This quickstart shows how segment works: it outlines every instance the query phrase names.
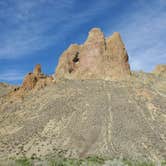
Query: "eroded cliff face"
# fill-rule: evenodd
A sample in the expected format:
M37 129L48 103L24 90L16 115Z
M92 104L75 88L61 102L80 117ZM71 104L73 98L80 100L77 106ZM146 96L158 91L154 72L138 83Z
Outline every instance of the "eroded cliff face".
M46 75L42 73L41 65L39 64L37 64L34 69L33 72L30 72L24 77L22 85L19 87L14 88L13 91L12 91L6 95L6 97L12 99L19 98L24 96L28 93L32 91L37 91L49 85L53 82L53 80L52 76L46 76Z
M21 88L24 92L25 91L33 90L34 88L39 89L40 89L46 86L52 82L53 78L42 73L41 65L39 64L37 64L34 69L33 72L28 73L25 77L22 84Z
M130 76L130 66L128 62L128 55L123 42L122 41L120 34L116 32L111 36L107 38L106 39L102 31L98 28L93 28L89 33L89 35L87 39L83 45L72 44L62 55L60 58L59 63L56 70L55 75L56 78L79 79L122 79L127 77Z

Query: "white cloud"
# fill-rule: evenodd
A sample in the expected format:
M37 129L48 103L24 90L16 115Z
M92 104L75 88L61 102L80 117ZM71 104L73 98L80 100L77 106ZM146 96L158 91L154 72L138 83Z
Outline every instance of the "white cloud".
M24 75L24 73L16 70L14 69L9 69L11 70L1 71L0 74L0 79L2 82L15 81L15 80L20 81L23 79Z
M45 1L47 0L42 0L32 1L34 0L25 1L17 0L12 3L8 4L7 2L2 5L3 10L0 13L0 23L3 27L2 19L3 21L3 17L7 23L4 28L4 32L1 36L0 43L1 41L0 50L0 59L7 59L18 58L26 56L36 51L44 49L50 46L54 45L58 42L72 30L85 23L89 21L98 15L107 8L116 4L113 2L111 4L109 0L102 1L98 0L94 3L90 4L89 7L83 10L75 12L73 6L78 2L74 0L69 1L67 0L58 1L52 0Z
M0 61L6 60L12 62L13 59L18 59L33 55L36 51L41 50L53 45L59 44L59 42L63 41L63 37L67 36L68 34L72 32L80 26L99 16L103 12L107 9L114 6L120 0L110 2L110 0L106 0L102 1L100 0L96 0L94 4L93 1L85 8L77 9L78 5L80 5L77 0L60 0L62 1L54 0L29 0L25 1L19 0L14 1L8 0L0 1L0 28L1 34L0 43ZM22 80L25 73L20 72L15 65L15 68L11 70L7 70L3 67L5 71L0 71L0 81L10 81L10 82L18 80L18 81Z
M121 32L123 38L128 50L128 52L130 59L130 63L133 70L140 70L151 71L154 67L156 65L160 63L166 63L166 49L165 45L166 41L166 33L165 29L166 25L166 11L165 9L166 5L166 1L160 0L162 1L152 1L151 3L144 0L140 0L140 5L136 11L131 13L125 14L124 15L119 24L114 27L116 30ZM138 5L138 1L136 4Z
M0 60L6 59L9 60L23 58L32 54L39 50L42 50L50 46L55 45L63 40L64 37L79 27L99 16L106 11L112 13L110 9L117 5L121 5L120 0L113 1L107 0L96 0L95 3L89 3L88 7L77 10L77 0L63 0L59 1L55 0L29 0L25 1L19 0L14 1L8 0L9 1L3 0L0 3L0 29L1 33L0 44ZM109 30L119 31L122 35L124 41L126 45L130 59L131 66L133 70L141 70L150 71L157 63L166 63L166 49L165 45L166 41L166 34L165 30L166 24L166 0L156 0L149 2L145 0L132 1L136 10L134 11L131 9L124 13L118 13L122 17L113 18L114 17L108 14L108 18L103 18L107 22L105 28L106 35L111 35L112 31ZM8 81L21 80L25 74L16 69L3 71L0 71L0 80ZM121 18L115 25L110 25L109 21L112 17L114 20Z

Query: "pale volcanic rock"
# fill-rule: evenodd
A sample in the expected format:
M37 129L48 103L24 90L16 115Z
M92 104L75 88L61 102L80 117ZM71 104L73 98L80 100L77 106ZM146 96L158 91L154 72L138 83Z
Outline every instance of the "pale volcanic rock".
M28 73L25 77L21 88L25 90L32 90L35 86L38 80L37 76L33 73Z
M2 82L0 82L0 97L5 95L9 93L15 89L19 88L17 87L19 86L12 85Z
M107 48L106 49L105 60L104 62L105 66L105 70L106 74L109 73L109 76L116 78L120 78L125 77L131 74L130 71L130 66L128 62L128 55L123 42L119 33L118 32L114 32L112 36L107 38L106 41Z
M42 73L41 66L40 64L37 64L34 69L33 73L36 75L38 75Z
M158 65L157 65L154 70L153 73L159 75L166 75L166 65L162 64Z
M56 70L55 75L56 78L79 79L122 79L127 77L130 76L130 67L128 61L128 55L119 33L114 33L111 37L105 38L103 32L98 28L93 28L89 33L89 35L87 39L83 45L78 45L76 44L72 45L64 52L60 58L59 63Z
M79 55L80 54L79 58L80 60L78 68L79 69L75 77L78 78L84 79L99 78L99 80L102 76L102 70L103 66L102 65L102 60L103 62L102 56L104 53L106 48L104 35L102 31L101 33L101 30L97 28L93 28L89 33L89 35L83 46L81 47L80 51Z
M60 63L58 65L58 66L56 70L58 74L59 79L60 78L69 77L71 76L71 71L72 73L75 68L76 68L77 64L72 62L74 61L73 60L75 56L76 55L80 52L79 51L80 46L76 44L72 44L62 55L60 58L59 62L60 61Z
M52 82L53 78L49 76L44 75L42 72L41 65L39 64L37 64L34 69L33 73L28 73L25 78L21 87L21 89L26 90L31 90L35 88L38 89L40 89L46 86Z
M37 65L36 65L33 71L33 72L28 73L25 77L21 86L17 88L13 89L15 90L8 95L11 97L21 97L28 93L29 92L33 90L39 90L47 86L48 85L50 85L53 81L53 77L51 76L47 76L42 73L41 65L39 64Z
M51 76L47 76L44 78L40 78L37 82L35 88L37 90L39 90L49 85L53 82L53 77Z

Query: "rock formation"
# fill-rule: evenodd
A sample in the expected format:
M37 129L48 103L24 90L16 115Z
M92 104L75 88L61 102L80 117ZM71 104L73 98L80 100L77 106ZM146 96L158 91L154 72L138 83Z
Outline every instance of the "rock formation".
M37 64L34 69L33 73L28 73L25 77L25 78L21 87L24 90L31 90L35 88L39 89L44 87L52 81L52 77L49 77L43 74L41 69L41 65L39 64Z
M37 64L34 69L33 73L36 75L40 75L42 73L41 66L40 64Z
M62 55L60 58L59 63L56 70L55 75L56 78L79 79L120 79L125 78L130 75L130 67L128 61L128 55L126 50L119 33L115 32L111 37L105 38L103 32L98 28L93 28L89 33L89 35L87 39L83 45L72 44Z
M53 79L51 76L47 76L42 73L41 65L39 64L37 64L34 69L33 72L28 73L25 77L21 86L17 88L15 88L13 92L10 93L10 96L13 97L18 97L23 96L28 92L32 90L38 90L45 87L50 84L52 83Z
M157 65L154 70L153 73L159 75L166 75L166 65L162 64L158 65Z
M21 88L23 88L25 90L32 90L35 86L38 80L37 76L33 73L28 73L25 77Z
M119 33L114 33L111 37L105 38L100 29L95 28L90 31L87 39L83 45L72 44L61 56L54 78L59 79L55 84L52 77L44 75L39 63L32 72L26 75L21 86L16 88L10 94L6 89L6 85L0 84L0 115L0 159L20 158L25 157L43 160L45 158L60 156L75 158L92 156L99 156L115 158L121 157L132 159L135 161L139 159L155 160L156 161L166 159L166 132L165 128L166 124L166 104L165 100L166 94L166 77L162 75L166 70L166 65L158 65L154 71L155 75L141 72L133 72L132 77L125 81L118 80L130 76L130 67L128 61L128 56L126 50ZM109 79L116 79L116 81L109 81Z

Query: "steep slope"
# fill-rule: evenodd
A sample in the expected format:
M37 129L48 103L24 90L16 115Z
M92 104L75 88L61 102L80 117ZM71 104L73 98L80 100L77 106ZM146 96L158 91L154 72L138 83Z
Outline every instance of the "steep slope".
M10 84L0 82L0 97L4 96L5 95L16 88L17 88L17 86L9 85Z
M162 64L158 65L157 65L154 70L153 72L154 74L166 76L166 65Z
M83 45L71 45L61 56L54 76L47 76L42 73L41 66L37 65L34 70L26 75L21 86L8 94L0 98L0 159L4 158L25 156L28 157L41 157L58 154L68 157L85 157L91 155L100 155L112 158L122 156L128 158L136 159L143 158L155 160L166 159L166 132L165 128L166 124L166 84L165 65L159 65L151 74L143 73L131 72L128 60L128 55L119 33L115 33L110 37L106 38L100 29L95 28L90 31L87 39Z
M10 102L5 100L5 98L1 99L0 114L0 158L12 156L37 156L39 157L47 155L59 153L71 157L84 157L90 155L99 155L113 157L123 156L129 158L146 158L156 160L166 158L166 132L165 128L166 124L166 104L165 100L166 94L166 81L164 77L160 77L152 74L136 73L127 81L115 81L93 80L62 80L44 88L34 92L33 91L21 101L14 101Z

